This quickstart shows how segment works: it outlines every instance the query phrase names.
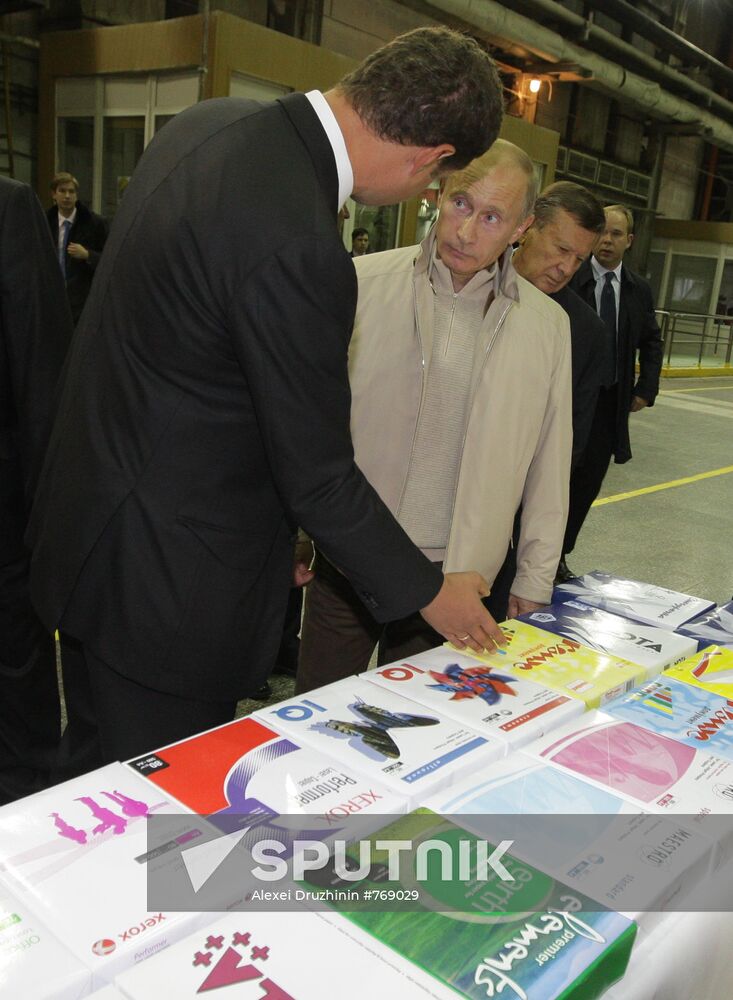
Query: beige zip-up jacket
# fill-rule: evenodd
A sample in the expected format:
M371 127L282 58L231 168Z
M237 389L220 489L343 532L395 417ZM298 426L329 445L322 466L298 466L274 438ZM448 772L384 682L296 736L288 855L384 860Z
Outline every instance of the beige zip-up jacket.
M515 272L508 252L500 263L499 289L485 317L480 333L480 357L474 365L468 415L443 571L478 570L492 583L507 554L516 510L522 505L522 527L517 553L517 573L511 589L518 597L544 604L550 600L566 522L572 438L571 414L572 404L569 322L565 311ZM428 274L434 236L429 235L423 244L355 258L360 294L349 358L352 405L351 427L357 463L392 512L398 510L406 479L431 354L434 295Z

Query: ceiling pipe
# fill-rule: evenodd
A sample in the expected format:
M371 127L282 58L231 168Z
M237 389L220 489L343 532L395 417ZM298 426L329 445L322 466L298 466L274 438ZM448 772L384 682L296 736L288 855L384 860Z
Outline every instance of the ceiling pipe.
M676 93L681 93L701 102L704 107L713 108L733 124L733 103L696 80L692 79L680 71L661 62L654 56L642 51L608 31L559 5L555 0L523 0L524 6L536 13L545 14L575 29L590 47L600 49L619 59L625 67L629 65L666 86ZM728 71L732 78L733 72Z
M630 27L640 35L682 60L685 65L690 64L703 67L715 82L730 89L733 94L733 70L711 55L639 10L625 0L586 0L589 6Z
M702 126L709 140L733 153L733 126L722 118L662 89L658 84L633 73L597 54L567 41L555 32L491 0L431 0L430 7L459 19L465 24L495 38L506 41L508 47L515 49L519 46L526 51L530 51L541 59L553 62L577 63L580 68L590 72L593 77L584 84L600 90L615 100L632 105L658 119Z

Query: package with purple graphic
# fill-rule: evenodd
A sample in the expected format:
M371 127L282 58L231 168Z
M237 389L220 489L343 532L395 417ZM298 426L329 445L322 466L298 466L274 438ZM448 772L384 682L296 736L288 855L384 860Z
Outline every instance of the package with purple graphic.
M604 709L611 715L636 724L695 748L733 760L733 702L709 690L680 681L663 674L609 703Z
M712 644L733 650L733 601L712 609L678 628L679 634L689 637L697 641L699 651Z
M584 702L543 686L522 675L503 672L500 667L488 665L473 657L440 647L362 674L362 678L381 687L395 692L463 723L490 737L505 741L510 748L517 748L584 711Z
M374 778L416 803L430 791L453 784L466 768L481 767L505 753L506 743L487 738L432 709L426 708L359 678L347 678L299 697L259 710L253 717L301 744L307 744L329 757Z
M552 600L554 604L575 600L636 621L672 630L701 615L714 606L714 602L646 583L630 580L599 571L593 571L556 586Z
M235 721L129 761L128 765L194 812L207 815L212 824L227 832L267 824L267 828L287 840L285 830L278 821L278 817L287 815L286 828L298 829L292 819L298 816L308 817L308 831L324 836L335 835L348 817L351 832L362 816L370 829L369 815L400 814L407 810L407 800L389 789L382 783L339 761L335 762L310 747L303 747L252 718L240 718Z
M193 1000L200 995L222 996L229 1000L317 1000L349 996L349 1000L422 1000L458 998L456 994L373 939L341 921L342 927L318 914L305 911L229 914L116 979L128 1000L159 1000L163 996L176 1000Z
M28 998L35 1000L77 1000L88 995L92 988L92 976L90 970L64 947L42 922L5 888L0 885L0 996L9 1000Z
M564 636L602 653L620 657L644 667L649 678L671 666L693 653L692 640L667 629L635 622L576 600L570 600L519 616L518 620L556 634Z
M112 764L24 799L0 809L0 879L93 973L93 986L102 986L123 969L162 949L207 918L197 913L147 912L147 865L166 866L170 856L158 849L153 857L148 856L146 817L164 812L180 812L151 784L147 784L121 764ZM182 815L174 846L194 841L204 833L196 817Z

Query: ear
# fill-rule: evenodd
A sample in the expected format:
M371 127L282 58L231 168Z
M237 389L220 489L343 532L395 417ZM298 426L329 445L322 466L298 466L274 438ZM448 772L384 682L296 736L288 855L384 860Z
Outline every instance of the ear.
M634 234L628 234L627 238L628 240L627 245L627 249L629 249L634 239Z
M412 173L415 174L426 171L432 172L436 170L440 161L455 154L455 147L450 144L443 144L433 147L417 147L412 157Z
M520 224L510 238L510 243L512 244L521 240L526 232L534 221L534 214L529 214Z

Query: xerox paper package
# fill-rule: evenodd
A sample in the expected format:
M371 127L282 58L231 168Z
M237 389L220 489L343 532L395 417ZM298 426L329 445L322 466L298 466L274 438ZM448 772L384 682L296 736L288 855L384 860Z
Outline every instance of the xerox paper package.
M168 795L173 796L188 809L209 816L222 827L229 828L226 819L232 817L231 827L269 822L276 827L278 815L320 817L320 827L324 832L337 828L340 820L370 813L383 814L405 812L407 801L373 778L369 779L352 767L283 736L252 718L241 719L163 748L127 763Z
M30 911L52 929L63 945L92 971L94 987L110 981L116 973L158 951L190 931L203 917L197 913L148 912L147 903L147 866L165 867L176 852L157 851L154 858L148 857L146 816L179 811L153 784L146 783L121 764L112 764L24 799L0 809L0 878ZM175 846L196 840L203 832L197 817L178 816Z
M499 739L512 748L519 747L584 711L583 702L536 683L524 675L510 674L470 656L440 647L362 674L363 679L390 690L463 723L493 739Z
M427 708L357 677L346 679L258 711L253 717L298 743L307 745L381 783L416 804L429 791L450 785L461 777L465 770L479 768L505 754L507 744L486 737L431 708Z

